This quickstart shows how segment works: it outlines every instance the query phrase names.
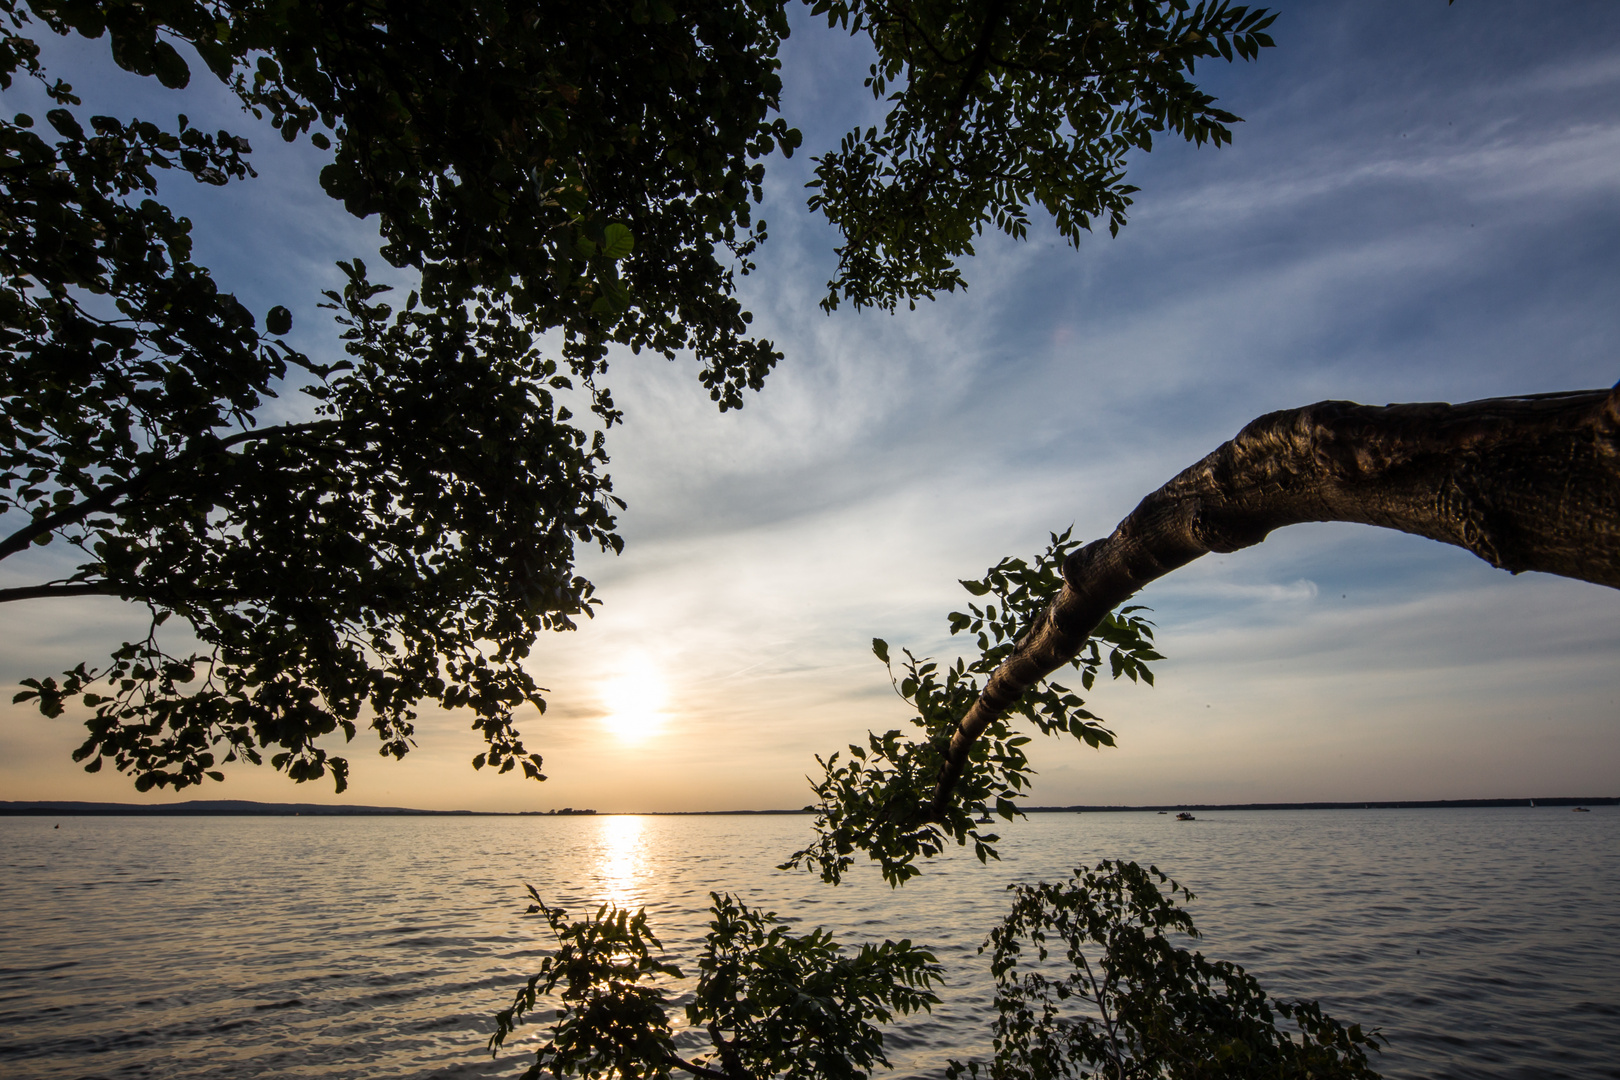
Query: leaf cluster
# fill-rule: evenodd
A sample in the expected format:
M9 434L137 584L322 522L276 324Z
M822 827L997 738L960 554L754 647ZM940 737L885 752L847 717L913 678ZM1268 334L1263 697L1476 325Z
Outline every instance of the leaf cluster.
M348 360L313 372L314 420L219 435L208 420L192 433L127 390L151 383L161 406L178 374L138 348L110 354L68 393L32 399L54 407L12 412L36 425L12 427L12 461L45 443L66 463L32 485L5 489L31 519L11 540L61 534L87 559L58 587L103 593L146 604L152 614L147 638L124 644L100 670L79 665L57 679L27 680L18 700L34 700L46 715L58 715L74 697L93 710L86 742L74 753L94 772L106 759L133 775L140 790L218 779L217 763L265 757L298 781L331 774L341 792L349 765L316 742L324 736L371 726L388 756L407 752L420 700L470 709L489 746L473 762L542 779L540 756L527 751L513 725L513 709L527 701L543 709L541 690L521 664L541 629L565 629L593 603L590 584L571 571L577 541L618 549L602 437L573 427L556 395L571 386L503 296L483 293L472 307L390 309L356 260L343 293L328 294L344 328ZM189 654L168 652L156 632L172 613L183 617L200 649ZM122 455L86 453L77 467L64 448L123 431ZM47 499L34 492L49 482L59 495Z
M814 0L813 9L833 26L869 36L878 53L865 85L890 108L881 126L854 129L817 161L811 204L842 232L839 263L821 306L831 311L842 301L891 309L966 285L958 264L986 229L1025 239L1036 206L1050 215L1060 235L1075 247L1097 221L1114 234L1125 224L1135 187L1125 181L1128 153L1151 150L1154 136L1168 131L1196 144L1229 142L1236 118L1190 80L1198 60L1252 58L1275 43L1266 32L1276 15L1223 0L1144 2L1133 0Z
M506 2L331 4L150 0L140 4L0 0L0 88L32 77L52 100L45 132L31 115L0 119L0 264L0 560L52 542L77 548L81 561L65 578L1 591L0 600L103 594L147 606L148 635L55 678L27 679L19 696L52 717L77 704L94 711L76 760L131 772L140 790L218 779L222 762L268 760L298 781L330 774L343 791L349 766L320 740L372 727L386 756L407 753L421 702L470 709L489 746L473 763L545 778L513 726L514 707L545 702L522 663L540 629L567 629L596 602L572 566L576 542L618 550L604 438L574 423L566 398L610 428L621 416L600 377L609 344L697 354L703 382L724 409L758 386L778 354L749 335L732 280L766 233L750 209L762 197L763 156L799 140L773 113L780 89L775 51L787 22L773 4L587 4L558 9ZM113 64L179 90L198 59L273 131L332 153L321 184L358 216L377 215L387 259L419 280L400 311L390 310L359 259L342 265L349 284L329 296L349 357L319 364L285 343L292 313L277 305L260 321L192 259L192 223L165 205L158 184L176 175L215 187L253 176L246 137L84 111L71 85L48 78L33 34L38 29L108 41ZM308 422L262 424L265 405L292 382L304 396ZM537 342L548 330L560 334L560 357L544 357Z
M515 997L511 1007L496 1014L496 1029L488 1044L494 1054L543 998L554 996L561 1002L551 1038L524 1077L537 1078L547 1071L556 1076L640 1078L665 1077L675 1053L669 1027L664 990L651 983L657 976L680 979L679 969L658 959L653 951L662 947L648 926L644 910L633 913L606 904L585 920L570 922L563 909L546 905L532 885L527 888L534 902L528 912L544 915L559 945Z
M750 338L733 280L767 232L751 209L762 198L763 158L779 148L790 154L801 136L773 114L781 94L776 51L788 28L781 4L763 0L716 4L684 0L549 5L501 0L399 0L333 5L304 0L154 0L128 5L85 0L34 0L28 6L52 32L108 39L114 63L178 89L193 73L175 44L186 44L250 111L290 142L304 136L332 158L321 174L321 187L358 217L377 215L388 262L420 271L422 295L432 305L462 302L478 288L502 292L539 328L560 328L565 359L582 378L601 372L609 344L695 354L712 397L724 408L740 407L743 387L758 389L779 355L769 342ZM607 237L615 224L635 238L634 249Z
M952 1062L946 1076L1015 1080L1102 1077L1121 1080L1212 1080L1256 1077L1373 1079L1366 1052L1382 1047L1377 1033L1342 1024L1322 1012L1317 1002L1273 1000L1242 967L1176 946L1174 937L1198 938L1193 921L1176 901L1194 896L1154 867L1104 860L1094 868L1080 867L1068 881L1015 886L1013 907L980 951L991 950L996 989L991 1061Z
M546 906L531 886L532 912L543 912L559 944L497 1020L489 1048L496 1052L542 999L553 995L561 1007L548 1039L524 1077L533 1080L541 1076L665 1080L676 1070L711 1080L863 1080L876 1065L887 1066L880 1024L938 1003L931 988L941 977L933 955L907 941L869 943L847 952L823 928L795 936L774 913L756 910L728 895L711 894L713 918L698 961L698 978L684 1016L692 1032L706 1036L710 1049L690 1060L681 1057L670 1021L671 1006L657 978L680 979L681 971L651 953L660 946L641 911L633 915L608 904L584 921L569 922L563 910Z
M752 909L731 897L712 894L714 915L698 967L700 978L686 1016L692 1026L709 1032L715 1047L714 1061L727 1076L797 1080L860 1080L878 1065L888 1066L879 1026L898 1016L931 1009L939 1000L930 988L941 976L933 955L908 940L867 943L846 952L826 930L818 928L805 935L791 935L776 914Z
M1062 564L1079 545L1069 530L1051 536L1047 548L1030 560L1006 557L979 579L960 583L976 601L948 616L951 634L965 634L978 646L978 654L944 666L906 650L897 675L885 640L874 639L873 651L889 670L894 691L912 709L911 731L869 732L867 743L818 759L824 777L812 785L820 801L813 845L796 853L783 867L803 866L835 884L853 864L855 851L865 851L892 885L902 884L920 872L918 861L941 853L949 841L972 848L981 862L996 857L997 835L979 828L992 812L1010 823L1035 774L1024 749L1032 740L1016 725L1019 718L1044 735L1066 735L1095 748L1114 745L1114 736L1071 687L1048 679L1031 688L1006 714L992 722L972 745L966 765L941 815L935 811L937 786L952 736L988 681L1063 587ZM1149 663L1162 658L1152 649L1152 627L1134 604L1110 615L1071 662L1085 690L1091 689L1106 657L1112 677L1153 683Z

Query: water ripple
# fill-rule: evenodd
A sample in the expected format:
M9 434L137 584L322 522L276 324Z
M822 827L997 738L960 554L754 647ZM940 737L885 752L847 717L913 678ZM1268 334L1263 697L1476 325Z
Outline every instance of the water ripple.
M807 818L142 818L0 819L8 859L0 876L0 1078L482 1077L520 1072L522 1054L484 1055L490 1013L504 1005L547 948L544 922L525 914L524 882L577 915L608 901L645 908L676 964L692 970L711 891L730 891L803 927L826 925L846 941L902 936L933 945L951 980L939 1009L894 1028L886 1043L900 1079L939 1075L947 1059L982 1054L991 992L978 944L1004 908L1008 882L1063 877L1074 865L1112 856L1156 863L1200 894L1191 909L1207 936L1201 951L1245 964L1277 995L1318 997L1333 1014L1382 1029L1393 1044L1378 1064L1391 1078L1620 1078L1620 1004L1611 986L1620 952L1620 812L1605 807L1583 815L1531 809L1211 813L1190 824L1151 814L1041 815L1012 830L999 866L952 856L897 893L866 872L836 891L772 867L803 841ZM532 1049L540 1029L529 1026L517 1045Z

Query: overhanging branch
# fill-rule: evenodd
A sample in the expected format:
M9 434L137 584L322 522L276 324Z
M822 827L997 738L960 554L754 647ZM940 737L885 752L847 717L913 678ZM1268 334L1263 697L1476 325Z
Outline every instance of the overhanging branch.
M44 598L56 598L91 595L118 595L118 590L109 583L69 583L67 584L48 584L0 589L0 603L20 600Z
M1620 588L1620 385L1612 389L1483 400L1459 405L1428 403L1375 407L1334 400L1259 417L1230 441L1144 499L1109 536L1074 552L1064 565L1065 586L990 679L952 737L930 809L941 816L976 738L1034 685L1074 657L1104 617L1150 582L1210 552L1230 552L1259 543L1274 529L1303 522L1354 522L1390 528L1456 545L1511 573L1535 570Z
M59 529L82 522L94 514L116 511L118 501L137 494L157 479L199 459L206 454L223 452L248 442L287 438L315 431L336 430L337 421L324 420L247 430L225 438L210 437L195 441L183 452L174 457L157 462L126 480L111 483L75 503L70 504L54 513L35 519L0 541L0 560L23 551L43 537Z

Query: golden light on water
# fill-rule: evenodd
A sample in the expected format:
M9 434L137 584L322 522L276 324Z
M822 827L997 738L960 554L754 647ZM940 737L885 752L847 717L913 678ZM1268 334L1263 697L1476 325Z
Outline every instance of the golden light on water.
M642 876L644 836L644 818L625 814L599 818L600 827L597 870L603 900L633 911L643 905Z
M624 743L639 743L657 733L664 725L663 710L666 698L666 690L660 671L647 660L639 660L622 672L601 684L600 695L606 711L602 721L605 727Z

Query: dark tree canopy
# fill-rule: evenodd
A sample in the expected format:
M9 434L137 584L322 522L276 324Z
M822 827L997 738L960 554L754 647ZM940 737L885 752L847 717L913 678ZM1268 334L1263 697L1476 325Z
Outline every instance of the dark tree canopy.
M820 155L810 203L843 233L839 266L822 306L831 310L842 300L889 309L965 285L958 263L986 228L1026 238L1034 211L1045 210L1061 236L1076 247L1095 219L1117 234L1136 188L1125 181L1127 152L1152 149L1154 135L1168 131L1196 144L1229 142L1236 116L1220 108L1190 80L1198 59L1252 57L1273 41L1265 32L1276 15L1226 3L1052 2L1040 0L962 4L817 0L813 7L834 25L869 36L878 54L867 84L876 98L893 103L882 126L850 131L837 149Z
M422 703L469 708L490 746L474 763L543 776L514 726L514 710L544 693L522 665L541 629L567 629L597 601L574 567L575 544L619 549L604 432L621 419L603 377L612 347L690 358L720 409L738 408L781 357L773 343L754 337L734 292L767 228L755 215L767 159L800 143L779 109L778 45L789 30L785 4L768 0L543 4L475 0L316 2L0 0L0 87L34 78L50 100L44 116L0 117L0 211L6 222L0 254L0 559L40 545L73 548L80 562L67 576L0 591L0 601L101 594L146 607L148 636L23 690L49 716L79 705L94 711L77 759L130 772L140 788L198 783L223 761L269 759L299 781L348 770L319 740L373 727L385 754L405 754ZM876 47L871 91L889 108L883 127L853 132L819 159L811 204L843 232L840 268L825 301L893 308L964 284L956 264L986 227L1023 237L1037 208L1072 242L1097 219L1117 230L1130 201L1123 156L1166 130L1196 142L1229 140L1230 117L1190 81L1197 60L1256 56L1272 16L1237 5L1113 0L893 4L819 1L811 12ZM183 174L210 186L251 181L251 138L272 134L330 153L320 184L352 214L377 220L383 257L415 284L392 302L358 257L342 264L349 284L329 296L347 356L315 361L288 344L289 308L252 313L192 255L192 224L164 203L163 186ZM176 90L209 77L230 88L247 113L242 134L120 114L118 101L85 101L41 63L39 34L106 40L112 64ZM299 422L265 422L265 401L291 392Z

